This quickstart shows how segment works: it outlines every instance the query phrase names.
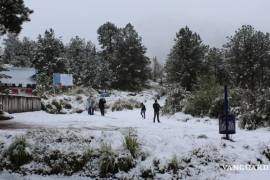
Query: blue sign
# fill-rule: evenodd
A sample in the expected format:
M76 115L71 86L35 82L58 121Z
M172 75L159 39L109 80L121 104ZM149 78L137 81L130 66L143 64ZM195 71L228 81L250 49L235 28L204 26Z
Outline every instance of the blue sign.
M73 86L73 78L72 74L66 74L54 73L53 76L53 85L58 86Z

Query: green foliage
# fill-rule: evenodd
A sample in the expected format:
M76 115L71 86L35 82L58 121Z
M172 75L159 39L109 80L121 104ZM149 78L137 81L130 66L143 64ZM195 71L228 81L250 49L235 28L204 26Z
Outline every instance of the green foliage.
M152 169L145 169L141 170L141 177L145 179L153 179L155 175L155 174Z
M222 113L223 115L224 107L224 97L219 97L215 98L211 105L211 106L208 113L210 117L214 118L218 118Z
M140 145L136 136L130 134L126 136L125 137L124 146L131 154L133 158L139 157L138 156L140 148Z
M62 153L58 150L51 151L50 153L45 154L45 156L43 160L51 169L50 170L50 174L62 174L69 175L69 176L83 169L83 168L90 159L92 158L93 154L93 150L89 149L91 150L88 150L82 155L71 152L72 153L66 154Z
M128 100L119 100L115 102L114 103L112 106L112 111L121 111L125 109L132 110L135 108L140 108L140 102L139 102L135 100L132 99Z
M204 58L207 48L202 42L201 37L196 33L194 33L187 27L180 29L178 33L176 34L175 43L171 50L167 60L165 68L167 75L166 79L170 83L180 83L181 87L189 91L193 90L195 84L196 84L199 73L202 71L202 66Z
M35 56L33 63L33 66L36 68L37 72L38 80L37 78L38 85L42 86L42 88L48 88L51 84L52 86L52 77L53 73L64 73L67 71L66 66L67 65L66 60L64 56L64 47L63 43L61 39L56 37L54 31L51 29L45 31L44 36L39 35L37 43L37 48Z
M173 172L175 175L178 171L179 167L179 163L176 155L175 154L168 164L168 170Z
M190 95L190 93L183 89L179 83L174 83L176 84L172 84L168 87L167 88L167 99L166 99L164 107L162 109L162 113L165 114L171 114L182 111L182 110L186 103L186 101Z
M100 151L101 155L100 160L100 177L103 178L108 177L113 174L117 172L118 170L117 164L116 161L116 156L111 147L111 145L105 144L106 143L102 144Z
M112 82L111 86L118 89L133 90L139 89L144 86L149 77L150 72L150 68L148 66L150 63L149 59L146 55L146 48L142 44L142 38L138 34L133 26L129 23L123 28L118 28L112 23L108 22L101 26L98 30L98 39L102 49L101 53L103 61L109 64L109 68L112 72L111 82Z
M239 116L239 127L251 130L257 129L259 127L269 126L270 124L270 100L269 102L270 96L270 89L267 89L253 93L249 92L248 94L243 94L245 95L242 99L240 109L241 107L241 113Z
M4 64L9 64L13 65L17 67L31 67L33 62L36 48L36 44L35 41L30 40L29 38L25 37L21 40L16 36L13 34L8 34L7 38L5 38L3 43L5 47L4 50L2 60Z
M234 85L245 89L247 88L253 91L259 88L265 87L269 87L270 83L269 77L270 69L270 60L269 56L270 42L270 37L269 33L264 33L260 31L255 30L251 25L244 25L236 31L234 35L229 38L229 42L225 45L226 51L226 56L228 60L229 68Z
M34 11L25 6L24 1L22 0L11 0L5 1L1 0L0 3L1 10L0 13L0 35L2 35L8 33L13 33L17 34L21 31L22 27L22 24L27 21L30 21L29 17L32 12Z
M194 116L202 116L209 115L209 110L211 107L216 98L222 95L223 91L222 92L222 87L216 82L215 78L211 77L203 77L198 83L198 88L188 100L187 104L184 109L184 112L190 114Z
M126 156L120 157L118 158L118 162L117 164L120 171L128 172L129 170L135 167L135 163L132 156L128 155L130 156Z
M18 167L25 164L29 163L31 161L32 157L31 158L30 148L26 141L27 140L23 137L17 137L14 142L10 145L7 151L7 154L12 164Z

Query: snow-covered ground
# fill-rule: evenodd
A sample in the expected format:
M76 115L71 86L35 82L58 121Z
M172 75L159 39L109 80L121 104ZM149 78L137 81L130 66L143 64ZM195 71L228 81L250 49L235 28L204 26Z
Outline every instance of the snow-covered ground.
M85 112L78 114L55 115L44 112L34 112L14 114L14 120L0 122L0 126L2 125L15 124L25 129L6 129L0 130L0 140L9 143L17 134L25 134L30 129L48 128L52 130L57 129L58 132L66 133L67 129L79 136L94 136L111 144L113 149L121 149L123 143L124 135L128 134L131 128L135 131L141 144L143 151L148 154L147 159L139 164L136 168L129 173L135 173L143 168L153 168L153 159L160 160L160 166L167 164L175 156L180 159L191 157L191 162L200 172L200 176L188 177L186 179L256 179L270 179L270 161L261 153L265 148L270 146L270 142L269 129L261 129L254 131L249 131L237 129L237 133L231 137L234 142L221 139L222 136L218 134L218 122L216 119L202 118L196 118L182 113L178 113L172 116L161 116L161 123L153 123L153 99L150 94L139 98L140 101L146 101L146 119L141 118L139 109L114 112L108 111L105 117L100 116L100 112L96 112L94 116L90 116ZM269 165L269 171L231 171L223 170L221 166L226 164L233 165L261 164ZM23 178L28 179L44 179L48 180L55 179L85 179L82 177L62 177L58 176L42 177L35 175L31 175ZM0 179L20 179L21 176L4 172L0 175ZM76 147L76 144L71 144L61 148L65 150L76 151L84 147ZM194 151L204 154L204 158L208 157L207 164L203 164L199 156L194 157ZM164 179L170 179L172 176L159 174L155 178ZM97 147L99 142L97 139L96 145ZM196 172L191 172L191 174L196 174ZM164 99L159 102L163 103Z

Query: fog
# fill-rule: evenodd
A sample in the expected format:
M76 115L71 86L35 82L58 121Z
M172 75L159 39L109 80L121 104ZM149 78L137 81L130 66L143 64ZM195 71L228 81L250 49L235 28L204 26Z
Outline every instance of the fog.
M31 16L31 21L23 25L23 30L20 36L27 36L34 39L48 28L53 28L58 36L61 36L66 43L73 37L77 35L93 42L98 45L96 32L99 26L108 21L112 22L121 27L129 22L134 25L140 36L142 36L144 45L148 48L147 54L149 57L156 56L163 63L172 45L175 34L181 27L188 26L194 31L200 34L205 44L212 46L221 47L226 41L226 36L231 36L242 24L250 24L262 31L270 31L269 17L270 13L270 4L269 0L46 0L42 1L36 0L25 0L26 5L35 11Z

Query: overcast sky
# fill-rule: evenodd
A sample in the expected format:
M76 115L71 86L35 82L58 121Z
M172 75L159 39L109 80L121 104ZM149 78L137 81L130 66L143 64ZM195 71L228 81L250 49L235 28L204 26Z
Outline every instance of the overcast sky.
M108 21L110 21L121 27L130 22L135 26L135 28L143 39L143 43L148 49L148 53L149 57L156 56L163 62L172 46L175 34L181 27L188 26L194 31L200 34L203 41L211 46L221 47L226 41L226 36L232 35L234 31L243 24L250 24L260 30L270 32L270 0L41 0L25 0L26 5L35 11L31 16L31 22L24 24L24 28L20 36L27 36L34 39L47 28L53 28L58 36L61 36L64 42L68 42L72 36L78 35L97 44L97 30L99 26Z

